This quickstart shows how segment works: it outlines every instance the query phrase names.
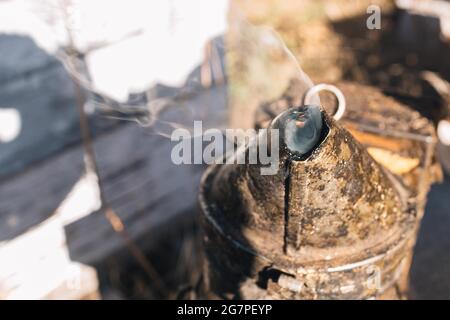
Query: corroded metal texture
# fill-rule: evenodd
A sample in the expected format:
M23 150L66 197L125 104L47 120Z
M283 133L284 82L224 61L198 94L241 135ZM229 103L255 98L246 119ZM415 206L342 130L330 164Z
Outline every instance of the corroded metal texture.
M383 95L371 92L375 102L364 109L350 109L343 121L338 124L323 111L323 126L321 140L306 157L299 157L285 142L286 138L281 134L280 167L276 175L261 176L259 165L223 165L211 167L204 177L200 197L205 238L205 266L204 287L209 296L228 298L311 299L337 299L404 298L407 292L408 272L417 231L422 214L427 190L433 178L432 158L433 133L430 122L411 110L402 118L408 121L414 119L415 127L402 129L404 123L397 125L398 119L384 124L385 131L396 135L385 135L375 130L388 111L391 117L402 110L402 105L392 101L387 105L378 104ZM283 114L270 123L271 128L283 128ZM385 165L397 158L397 163L403 161L401 168ZM350 100L349 106L358 105ZM279 111L269 115L273 118Z

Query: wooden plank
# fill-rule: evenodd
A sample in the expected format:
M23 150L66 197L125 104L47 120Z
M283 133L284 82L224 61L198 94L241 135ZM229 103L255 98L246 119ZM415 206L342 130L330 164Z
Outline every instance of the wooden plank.
M95 146L102 178L105 185L106 196L121 217L127 220L134 220L134 215L162 199L165 195L173 194L170 209L176 212L183 212L195 205L196 197L196 188L199 177L199 167L178 167L170 162L171 143L167 138L143 133L143 129L133 124L129 124L98 138L95 142ZM12 239L38 223L48 218L57 208L81 176L83 168L82 150L81 145L68 150L44 163L39 164L35 169L27 171L0 184L0 201L1 205L0 224L0 236L2 240ZM103 218L94 214L88 224L94 223L96 227L95 234L110 233L110 227ZM70 236L76 231L77 227L72 227ZM163 210L154 214L163 214Z

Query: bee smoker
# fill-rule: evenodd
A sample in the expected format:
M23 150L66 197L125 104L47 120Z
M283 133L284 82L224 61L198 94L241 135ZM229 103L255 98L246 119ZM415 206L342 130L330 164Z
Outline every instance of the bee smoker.
M338 84L343 94L347 100L345 112L338 110L336 120L319 106L302 103L303 97L294 96L296 85L294 81L282 98L261 107L254 126L279 130L279 169L275 175L261 175L261 164L228 164L211 166L204 175L200 192L200 201L205 253L203 284L204 295L211 298L270 299L402 299L408 296L408 276L412 255L430 184L439 178L439 168L434 159L435 134L432 123L411 108L385 95L373 88L347 83ZM249 148L240 151L247 153Z

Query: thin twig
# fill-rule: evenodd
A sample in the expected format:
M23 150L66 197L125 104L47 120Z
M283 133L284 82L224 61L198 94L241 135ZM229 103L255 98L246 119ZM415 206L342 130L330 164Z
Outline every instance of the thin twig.
M118 233L133 256L161 294L167 297L168 291L160 276L156 270L150 262L145 256L143 252L130 236L126 230L123 222L118 215L114 211L108 203L105 197L103 184L99 172L93 147L91 135L87 117L84 108L84 94L79 84L75 81L73 81L75 89L76 105L79 113L80 127L85 155L85 160L86 170L95 174L99 189L99 193L102 207L101 210L111 225L114 231ZM69 63L72 64L72 57L74 50L68 54L69 59ZM72 65L72 69L76 66Z

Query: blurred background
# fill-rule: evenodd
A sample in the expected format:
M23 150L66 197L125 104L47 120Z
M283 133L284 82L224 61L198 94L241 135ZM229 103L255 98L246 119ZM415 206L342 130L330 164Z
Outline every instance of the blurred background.
M450 2L435 0L359 0L261 1L227 0L114 1L98 0L0 0L0 299L147 299L180 297L197 283L201 275L201 251L196 217L198 188L205 165L176 165L169 161L173 145L169 136L175 128L193 129L193 120L203 120L203 128L253 127L255 107L282 95L293 77L299 80L301 90L306 90L312 83L350 81L373 86L392 95L403 95L425 102L440 129L436 155L444 170L443 182L432 187L417 244L411 274L411 297L421 299L450 299L450 177L450 112ZM370 29L367 18L380 9L380 25Z

